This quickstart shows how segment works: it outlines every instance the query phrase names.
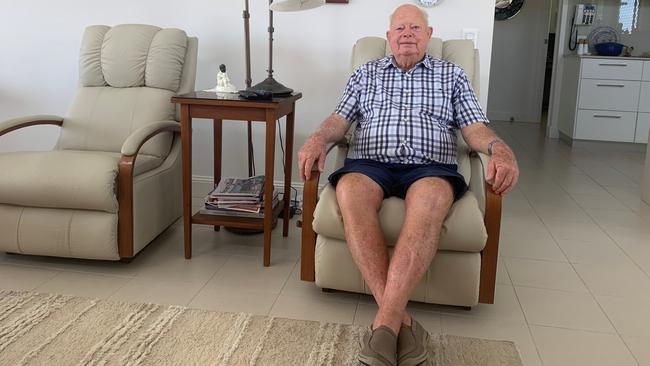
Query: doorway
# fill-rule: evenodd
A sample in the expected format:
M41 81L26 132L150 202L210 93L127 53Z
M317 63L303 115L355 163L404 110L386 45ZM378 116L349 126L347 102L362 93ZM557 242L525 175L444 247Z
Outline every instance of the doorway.
M491 120L545 124L548 106L550 97L555 38L555 26L557 15L558 0L524 0L521 10L510 19L495 22L494 27L487 114Z

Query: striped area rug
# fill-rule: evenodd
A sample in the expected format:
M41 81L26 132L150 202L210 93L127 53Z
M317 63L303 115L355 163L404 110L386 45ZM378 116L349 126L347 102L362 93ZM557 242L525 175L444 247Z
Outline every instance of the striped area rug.
M357 326L285 319L246 314L212 312L181 307L149 304L130 304L59 295L40 294L22 291L0 291L0 365L234 365L357 365L358 339L367 328ZM441 335L431 337L429 365L522 365L513 342L493 341Z

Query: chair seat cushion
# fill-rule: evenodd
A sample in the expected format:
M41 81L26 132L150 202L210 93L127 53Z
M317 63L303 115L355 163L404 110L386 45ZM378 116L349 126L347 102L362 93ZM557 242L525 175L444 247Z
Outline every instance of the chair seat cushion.
M116 194L119 153L90 151L56 150L41 152L16 152L0 154L0 203L22 206L98 210L113 213L118 212L118 204ZM135 175L154 169L162 163L162 159L146 155L138 155L134 170Z
M479 252L484 248L487 238L487 233L484 225L483 216L473 193L469 190L462 198L454 203L444 222L440 236L439 249L444 250L470 252ZM335 191L331 184L327 184L320 196L314 214L313 228L317 234L345 241L343 222L339 207L337 203ZM383 201L379 214L380 222L388 246L394 246L404 220L405 209L403 200L395 197L391 197Z

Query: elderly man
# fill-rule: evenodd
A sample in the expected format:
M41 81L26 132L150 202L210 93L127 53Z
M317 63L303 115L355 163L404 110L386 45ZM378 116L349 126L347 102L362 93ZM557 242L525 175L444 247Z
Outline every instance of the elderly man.
M390 28L386 33L393 55L361 65L350 78L337 108L308 139L299 152L299 166L301 178L308 179L314 163L323 171L326 144L341 139L353 121L357 121L355 144L343 167L328 177L336 189L337 200L341 210L349 249L364 279L370 288L379 308L371 327L371 332L364 338L359 360L365 365L416 365L426 361L428 333L405 311L409 297L430 264L436 252L442 223L454 201L461 197L467 189L464 179L457 171L455 130L459 129L471 149L491 155L486 178L497 194L506 194L518 180L518 167L512 150L486 126L488 122L463 70L455 64L430 57L424 53L432 33L426 12L414 5L401 5L390 16ZM390 262L377 214L383 199L391 195L405 199L405 219ZM376 214L368 216L368 207Z

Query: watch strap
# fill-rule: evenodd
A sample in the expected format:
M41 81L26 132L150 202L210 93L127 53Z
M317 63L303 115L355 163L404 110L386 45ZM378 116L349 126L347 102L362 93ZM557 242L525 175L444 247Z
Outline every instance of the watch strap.
M488 155L491 156L493 152L493 148L494 144L501 142L504 142L500 139L495 139L490 142L489 143L487 147Z

